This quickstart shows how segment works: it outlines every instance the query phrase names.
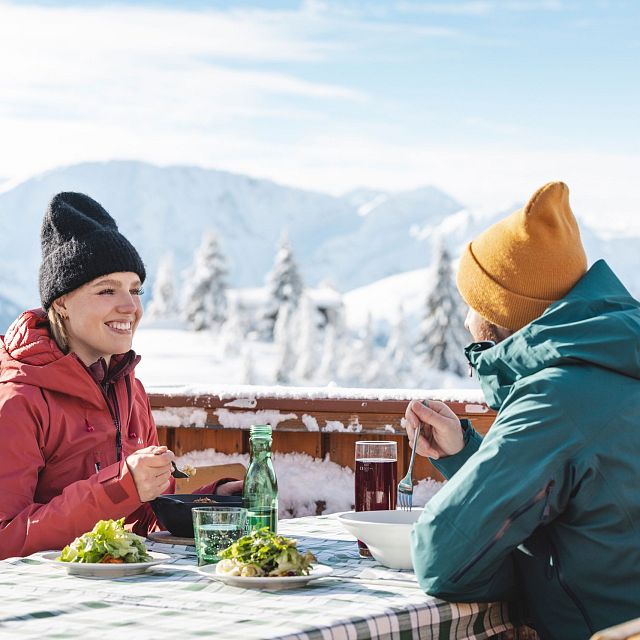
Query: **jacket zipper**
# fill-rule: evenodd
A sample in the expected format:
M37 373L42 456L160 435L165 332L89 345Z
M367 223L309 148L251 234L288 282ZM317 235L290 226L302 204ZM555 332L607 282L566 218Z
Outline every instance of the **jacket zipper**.
M555 480L550 480L543 488L523 505L511 513L500 528L489 542L485 544L471 560L452 576L452 582L456 583L470 570L498 543L515 520L516 520L544 499L545 503L540 520L541 522L549 515L549 497L552 489L555 484Z
M551 548L551 558L556 571L558 581L566 594L574 604L580 612L588 628L591 636L595 633L595 629L592 623L589 615L581 601L566 581L562 569L558 553L554 543L549 535L548 541Z
M488 341L483 341L475 342L471 343L464 348L464 354L467 359L468 363L468 373L469 377L473 377L473 374L475 369L475 365L472 361L471 357L471 353L483 351L496 345L495 341Z
M116 394L115 389L113 384L107 384L102 387L105 395L105 399L111 415L114 424L116 429L116 461L120 461L122 453L121 427L119 417L119 407Z

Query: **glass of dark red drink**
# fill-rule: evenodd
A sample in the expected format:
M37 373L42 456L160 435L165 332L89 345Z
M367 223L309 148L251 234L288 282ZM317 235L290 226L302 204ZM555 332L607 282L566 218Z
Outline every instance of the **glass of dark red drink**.
M396 508L397 486L397 444L393 441L357 441L355 445L355 511L392 510ZM359 553L361 557L370 557L371 555L366 545L358 540Z

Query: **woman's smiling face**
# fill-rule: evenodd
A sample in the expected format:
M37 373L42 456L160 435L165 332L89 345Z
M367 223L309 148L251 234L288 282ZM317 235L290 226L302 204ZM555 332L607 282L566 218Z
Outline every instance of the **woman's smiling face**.
M128 352L131 348L132 339L143 313L140 297L142 290L139 276L131 272L118 272L102 276L61 297L52 304L63 318L68 335L69 347L86 365L91 365L102 357L108 364L112 355Z

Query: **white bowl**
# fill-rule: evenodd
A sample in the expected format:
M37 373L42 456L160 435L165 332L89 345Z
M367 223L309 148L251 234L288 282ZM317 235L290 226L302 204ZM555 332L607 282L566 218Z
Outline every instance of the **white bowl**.
M346 530L367 545L373 557L381 564L393 569L413 569L410 548L411 544L410 535L413 526L422 513L422 508L415 508L410 511L398 510L391 510L356 512L352 511L339 515L338 518Z

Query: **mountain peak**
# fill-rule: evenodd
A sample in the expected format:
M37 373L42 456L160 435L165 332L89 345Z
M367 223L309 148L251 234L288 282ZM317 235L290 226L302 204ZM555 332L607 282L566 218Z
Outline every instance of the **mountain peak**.
M81 191L97 199L114 217L123 233L132 241L146 262L150 291L159 262L167 251L173 254L177 280L189 269L196 248L206 229L216 230L228 262L230 285L236 287L261 286L272 265L282 231L286 229L305 283L312 286L328 277L344 292L390 275L429 266L433 233L445 233L453 255L476 233L498 218L464 211L464 206L434 185L401 192L358 188L340 197L286 186L249 176L194 166L175 165L162 167L133 159L83 163L53 169L15 185L0 194L0 290L4 297L25 308L38 305L37 276L40 259L39 235L42 215L53 194L62 191ZM622 240L617 244L612 263L628 255L625 265L635 259L637 238L632 252L624 249ZM606 255L599 237L593 236L591 257ZM628 283L633 288L637 277L634 270Z

